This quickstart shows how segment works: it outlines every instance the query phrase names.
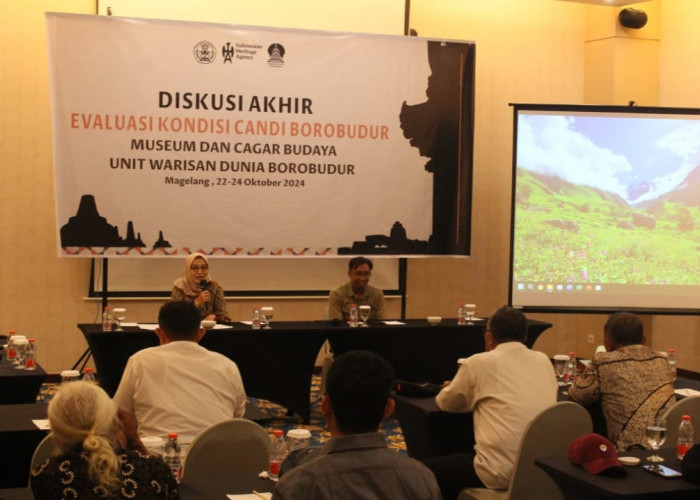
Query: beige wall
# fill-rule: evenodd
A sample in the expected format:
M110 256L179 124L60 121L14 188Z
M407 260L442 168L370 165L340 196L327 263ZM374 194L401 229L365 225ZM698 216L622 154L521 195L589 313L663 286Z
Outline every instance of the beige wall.
M457 302L467 300L478 304L478 314L485 315L507 301L510 221L512 113L509 103L585 103L585 83L593 70L586 62L586 42L591 21L589 9L616 9L550 0L491 0L484 2L457 0L412 0L411 26L422 36L476 41L477 46L476 109L472 256L464 259L442 258L410 259L408 269L408 317L422 317L428 314L454 316ZM74 324L95 321L100 303L83 300L88 286L89 261L57 258L46 47L43 11L95 12L95 0L6 0L0 3L0 40L4 49L0 58L0 196L2 207L0 211L0 331L15 330L35 336L41 349L39 362L51 373L72 365L86 346ZM700 107L700 97L695 89L700 67L694 62L700 40L697 30L700 12L695 0L658 0L658 105ZM542 314L533 317L550 321L556 325L542 336L535 347L550 354L572 350L587 357L600 342L604 315ZM700 333L700 318L656 316L644 319L655 348L664 349L673 346L680 352L679 367L700 371L700 349L694 340ZM325 302L321 299L267 300L277 308L276 319L319 318ZM131 321L153 321L160 301L131 300L112 303L126 306ZM247 317L254 299L230 303L234 317ZM398 316L399 304L393 300L389 308ZM594 344L587 344L587 334L595 334Z

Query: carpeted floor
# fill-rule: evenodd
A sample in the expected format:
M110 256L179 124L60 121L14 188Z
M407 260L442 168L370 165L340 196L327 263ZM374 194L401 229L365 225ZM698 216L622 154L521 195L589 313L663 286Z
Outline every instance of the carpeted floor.
M291 428L304 428L310 430L312 437L312 446L318 446L324 443L330 436L320 412L320 398L319 394L320 376L313 376L311 390L311 409L310 424L304 425L300 416L287 416L285 408L269 401L250 397L249 401L255 405L264 413L270 416L269 420L265 420L258 422L271 433L275 429L281 429L286 433ZM395 418L389 418L382 423L381 430L387 439L388 446L401 452L406 453L406 448L401 429ZM59 384L44 384L37 399L48 402Z

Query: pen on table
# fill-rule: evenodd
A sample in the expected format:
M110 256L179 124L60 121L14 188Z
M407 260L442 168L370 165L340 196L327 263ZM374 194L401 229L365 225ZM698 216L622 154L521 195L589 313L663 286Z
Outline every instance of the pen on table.
M265 500L268 500L268 498L257 491L255 490L253 490L252 493L258 497Z

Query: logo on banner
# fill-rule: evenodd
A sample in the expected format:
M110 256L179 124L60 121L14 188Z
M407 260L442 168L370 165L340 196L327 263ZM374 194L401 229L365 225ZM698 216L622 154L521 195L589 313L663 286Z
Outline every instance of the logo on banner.
M280 67L284 66L284 59L285 49L280 43L274 43L269 46L267 50L270 57L267 62L270 67Z
M196 60L201 64L211 64L215 60L216 56L216 49L212 43L207 41L201 41L195 45L194 50L194 55Z
M232 63L235 52L235 50L231 43L227 42L222 49L222 55L224 59L223 62L226 63Z

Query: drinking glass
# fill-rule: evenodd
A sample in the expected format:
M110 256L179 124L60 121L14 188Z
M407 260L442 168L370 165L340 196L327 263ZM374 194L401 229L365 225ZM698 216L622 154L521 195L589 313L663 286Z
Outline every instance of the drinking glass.
M465 315L466 313L467 324L474 324L473 322L476 308L476 304L465 304L464 307Z
M653 451L651 456L647 457L647 461L654 463L664 462L664 458L659 456L656 451L663 445L666 439L666 421L663 419L659 419L653 424L647 427L645 433L646 439Z
M566 385L564 378L568 365L569 357L568 355L559 354L554 356L554 370L558 381L558 385L562 386Z
M359 314L360 322L358 326L363 327L367 327L368 323L367 322L370 316L371 310L371 306L369 305L360 305L359 308Z
M116 323L116 327L115 331L123 331L122 324L122 323L126 318L126 309L124 308L114 308L114 312Z
M267 329L271 328L269 324L273 316L274 311L274 307L270 306L265 306L260 308L261 316L262 316L263 324L262 328Z

